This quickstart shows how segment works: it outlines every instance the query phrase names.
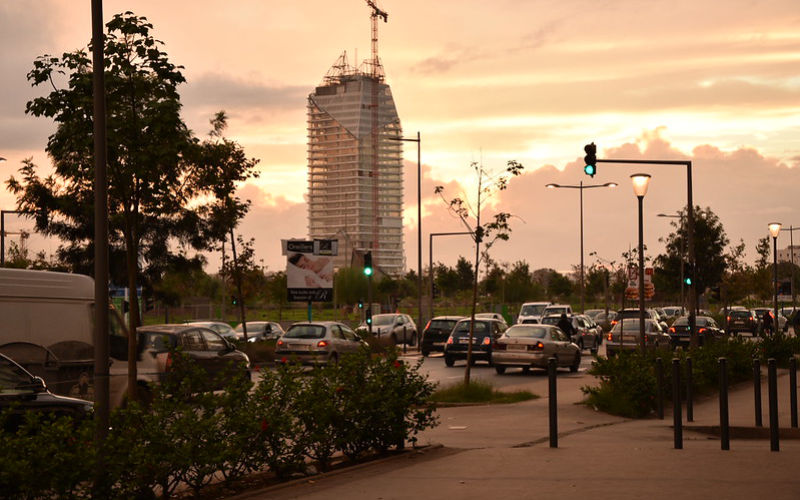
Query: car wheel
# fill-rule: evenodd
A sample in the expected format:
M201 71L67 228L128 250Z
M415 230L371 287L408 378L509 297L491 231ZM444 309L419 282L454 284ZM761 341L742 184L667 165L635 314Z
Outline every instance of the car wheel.
M329 357L329 358L328 362L331 363L335 364L338 363L338 354L335 352L333 352Z
M423 348L422 347L421 352L422 356L425 357L429 356L430 354L430 350Z
M528 374L530 372L531 368L530 366L524 366L522 369L522 370L524 374Z
M596 355L598 352L598 348L596 344L594 347L590 349L590 353L593 355Z
M505 373L507 367L503 366L496 365L495 368L497 374L501 375Z
M390 339L391 345L396 346L398 343L396 334L393 333Z
M577 344L580 350L582 351L584 348L584 344L583 339L580 339Z
M417 343L417 336L416 332L414 332L411 337L410 345L414 347Z
M570 372L574 373L577 372L580 366L581 360L581 353L579 350L576 354L572 364L570 367Z
M445 354L444 359L445 363L447 367L453 367L455 362L454 358Z

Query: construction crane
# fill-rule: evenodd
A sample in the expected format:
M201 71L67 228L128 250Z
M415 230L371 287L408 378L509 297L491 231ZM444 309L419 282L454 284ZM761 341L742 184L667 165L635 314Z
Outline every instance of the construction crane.
M372 57L370 65L371 65L371 75L374 77L378 76L378 69L381 65L378 56L378 17L382 18L384 22L388 22L388 13L380 8L371 0L366 0L367 5L372 8L371 19L371 51Z
M379 8L372 0L366 0L367 5L372 9L371 16L372 56L371 62L367 63L370 68L369 75L372 79L371 86L371 128L372 166L370 174L372 185L372 235L371 248L377 265L380 259L379 220L379 178L380 174L379 165L379 110L378 87L383 78L382 66L378 56L378 17L382 18L384 22L388 22L388 13Z

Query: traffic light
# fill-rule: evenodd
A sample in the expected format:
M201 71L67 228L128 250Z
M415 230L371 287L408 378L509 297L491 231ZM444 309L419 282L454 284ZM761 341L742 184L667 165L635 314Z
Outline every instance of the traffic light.
M721 301L721 287L719 286L714 286L710 288L711 294L711 298L717 301Z
M235 296L231 296L231 304L235 306L236 305L238 304L238 298Z
M359 310L363 310L364 307L363 300L359 300L358 303L358 308Z
M683 284L687 286L693 286L694 266L690 263L686 263L684 267L684 273Z
M367 325L372 325L372 315L371 308L369 308L366 310L365 321Z
M370 276L373 274L372 255L370 250L364 254L364 267L363 272L365 276Z
M593 178L597 171L596 162L597 162L596 153L597 148L593 142L589 144L585 145L584 149L586 153L584 160L585 163L584 170L585 173Z

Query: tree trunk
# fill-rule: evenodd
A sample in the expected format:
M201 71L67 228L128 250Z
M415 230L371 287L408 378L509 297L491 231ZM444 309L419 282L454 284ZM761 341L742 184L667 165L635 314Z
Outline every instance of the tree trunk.
M126 263L128 279L129 299L129 318L128 329L129 333L128 342L128 398L132 401L137 400L137 364L138 358L137 335L136 331L140 323L139 310L139 303L137 291L138 253L138 247L131 237L126 236L128 251L126 257Z

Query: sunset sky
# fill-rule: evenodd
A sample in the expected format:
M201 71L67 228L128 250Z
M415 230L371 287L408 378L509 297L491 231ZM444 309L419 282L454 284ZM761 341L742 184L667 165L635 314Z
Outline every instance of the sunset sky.
M492 256L499 261L527 260L533 266L566 270L580 261L578 192L571 190L546 190L543 185L618 182L617 188L585 191L585 252L619 262L621 253L637 243L637 205L628 176L642 170L654 176L644 203L645 241L652 256L662 252L670 221L655 214L679 210L686 202L686 175L682 167L601 165L594 180L582 172L583 144L595 141L600 158L693 159L695 203L717 212L732 243L745 240L748 261L755 261L755 240L765 235L772 220L800 226L800 4L795 0L664 1L380 0L389 22L380 24L380 53L406 136L422 135L423 257L428 262L428 233L464 230L433 192L434 185L445 185L449 196L472 186L471 161L498 172L510 160L520 161L526 168L484 213L490 216L496 209L514 213L512 240L495 245ZM256 238L256 255L271 271L285 268L278 239L306 236L306 99L343 50L353 60L370 57L370 11L364 0L242 1L106 1L105 20L126 9L148 18L173 63L183 65L187 83L180 88L186 123L200 136L206 135L212 113L223 109L230 115L228 134L260 161L261 178L241 187L240 194L254 203L240 229L243 236ZM46 90L30 87L25 78L36 56L85 48L92 32L89 0L6 0L0 4L0 158L0 177L4 182L28 156L41 168L50 164L44 150L53 122L24 115L25 103ZM408 268L416 268L416 147L406 142L406 253ZM437 239L434 259L453 265L459 255L471 255L466 238ZM14 209L14 198L2 188L0 208ZM30 224L8 216L7 229L13 232ZM788 233L779 240L780 248L789 245ZM55 243L39 243L50 252Z

